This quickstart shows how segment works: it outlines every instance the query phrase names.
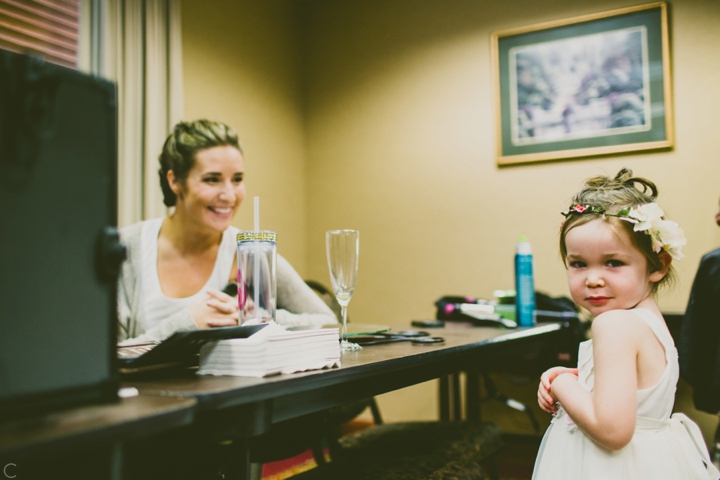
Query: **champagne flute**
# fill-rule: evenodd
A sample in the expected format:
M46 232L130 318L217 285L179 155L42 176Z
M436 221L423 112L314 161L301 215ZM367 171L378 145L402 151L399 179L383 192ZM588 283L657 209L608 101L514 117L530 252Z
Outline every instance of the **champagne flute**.
M359 238L359 230L332 230L326 232L326 251L332 287L342 312L342 325L340 351L359 351L362 347L355 343L347 342L347 306L353 294L358 272Z

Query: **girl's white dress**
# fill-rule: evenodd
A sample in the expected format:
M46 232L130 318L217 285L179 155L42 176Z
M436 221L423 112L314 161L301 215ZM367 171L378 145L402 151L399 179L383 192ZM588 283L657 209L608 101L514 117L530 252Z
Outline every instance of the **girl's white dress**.
M659 382L653 387L637 391L637 416L635 433L630 443L619 451L609 450L597 444L578 427L561 407L548 428L541 443L533 474L534 480L718 480L720 474L710 461L701 433L697 425L683 414L675 414L671 416L677 382L679 377L678 355L673 341L662 320L649 310L639 308L631 310L646 321L665 349L667 365ZM592 393L594 383L594 372L592 339L580 344L578 365L580 385Z

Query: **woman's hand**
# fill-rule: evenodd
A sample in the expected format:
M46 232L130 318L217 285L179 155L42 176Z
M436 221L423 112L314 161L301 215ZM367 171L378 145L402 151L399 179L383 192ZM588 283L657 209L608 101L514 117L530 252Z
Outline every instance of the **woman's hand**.
M217 290L209 289L206 293L205 298L197 301L190 305L188 308L199 329L227 326L233 326L238 324L239 318L237 299Z
M578 375L578 370L574 368L558 367L552 367L541 375L541 379L538 390L538 403L541 408L548 413L554 413L557 409L556 404L557 400L551 391L551 385L554 379L560 375L565 374Z

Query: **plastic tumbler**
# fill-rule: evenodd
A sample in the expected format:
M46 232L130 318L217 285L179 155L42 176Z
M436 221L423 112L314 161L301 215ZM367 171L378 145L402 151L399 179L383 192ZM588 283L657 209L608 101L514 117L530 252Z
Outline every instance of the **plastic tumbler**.
M276 292L277 288L276 273L276 262L277 256L276 233L272 231L257 230L239 232L236 237L237 243L237 270L239 321L241 325L248 322L259 323L274 321L276 314Z

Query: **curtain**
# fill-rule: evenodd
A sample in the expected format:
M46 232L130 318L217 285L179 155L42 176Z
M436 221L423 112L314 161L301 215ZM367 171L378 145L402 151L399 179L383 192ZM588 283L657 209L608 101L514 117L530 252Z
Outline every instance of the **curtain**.
M118 186L119 204L118 221L120 227L142 220L165 215L168 209L163 205L158 173L158 157L165 139L175 123L181 120L183 115L182 54L179 0L84 0L80 5L91 24L88 31L90 45L89 62L91 71L116 82L118 86Z

